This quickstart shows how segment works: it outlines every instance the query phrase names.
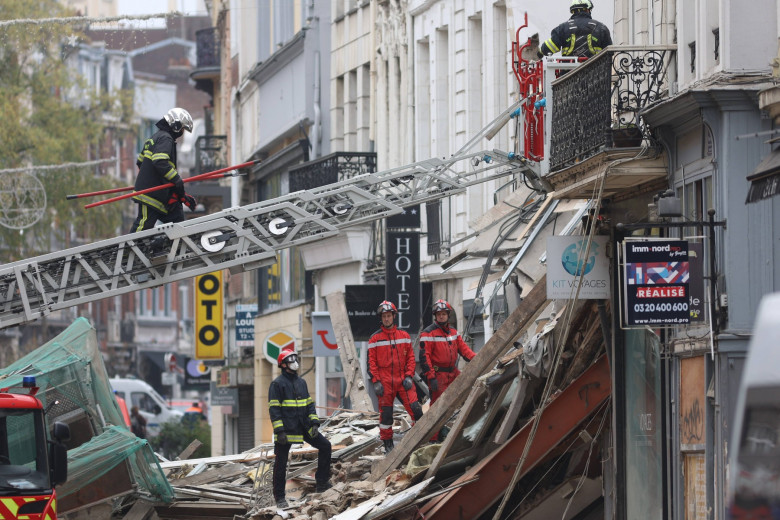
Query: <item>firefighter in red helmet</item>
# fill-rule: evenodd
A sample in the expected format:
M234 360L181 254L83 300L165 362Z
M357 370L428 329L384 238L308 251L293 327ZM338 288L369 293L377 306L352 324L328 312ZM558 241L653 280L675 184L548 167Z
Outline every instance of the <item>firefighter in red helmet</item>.
M305 380L299 377L297 372L299 368L298 355L292 349L285 349L278 355L277 362L282 372L270 385L268 396L269 402L269 411L274 433L274 445L273 492L277 507L287 507L285 491L287 465L291 444L306 442L318 450L318 465L315 474L316 492L321 493L332 487L329 481L332 444L319 431L320 421L313 401L309 394Z
M415 363L413 346L409 334L397 328L395 321L397 314L396 306L392 302L384 301L378 305L377 313L381 321L381 328L370 337L368 347L368 355L369 375L378 400L380 412L380 438L383 442L386 454L393 449L393 403L397 396L415 422L423 416L422 407L419 402L413 380L415 372Z
M463 340L455 328L451 327L449 322L451 307L447 301L440 299L433 304L432 310L434 317L434 323L425 328L420 337L420 364L431 393L431 405L435 402L460 373L457 367L458 358L459 354L468 362L476 355ZM438 432L431 440L438 440Z

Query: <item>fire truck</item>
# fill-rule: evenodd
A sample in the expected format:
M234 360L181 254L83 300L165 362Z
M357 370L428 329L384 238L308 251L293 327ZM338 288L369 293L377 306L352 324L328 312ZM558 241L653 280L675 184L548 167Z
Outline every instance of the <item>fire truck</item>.
M66 424L59 422L54 423L49 441L44 409L41 402L36 396L38 388L34 377L24 376L22 388L0 388L0 518L26 520L56 520L56 486L67 480L67 450L63 443L70 438L70 430ZM20 390L27 393L18 393L14 390Z

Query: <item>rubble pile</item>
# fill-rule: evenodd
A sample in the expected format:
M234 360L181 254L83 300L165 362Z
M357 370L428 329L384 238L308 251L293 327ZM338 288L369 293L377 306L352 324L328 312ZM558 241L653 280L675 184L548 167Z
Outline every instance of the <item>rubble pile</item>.
M322 423L321 430L333 445L331 473L332 489L316 494L313 474L316 469L317 451L306 444L292 446L288 471L287 500L290 506L282 510L275 506L271 485L274 456L272 443L263 444L241 454L198 459L169 461L162 459L160 464L175 494L174 503L166 505L147 501L138 496L125 497L118 518L155 518L159 519L195 517L258 520L283 518L292 520L336 518L362 506L367 512L410 487L421 469L412 462L407 470L394 471L384 481L372 482L369 478L374 465L385 456L378 434L376 413L339 411ZM410 427L403 411L399 409L394 428L399 436ZM433 445L420 448L430 452Z

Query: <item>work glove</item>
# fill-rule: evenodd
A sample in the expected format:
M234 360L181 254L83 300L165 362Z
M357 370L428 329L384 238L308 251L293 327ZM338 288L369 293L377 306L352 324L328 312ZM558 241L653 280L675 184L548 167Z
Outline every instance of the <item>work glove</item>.
M312 438L316 438L318 436L319 432L319 426L318 424L314 424L311 429L311 434L310 434Z
M197 203L196 199L192 196L188 194L185 193L184 198L181 202L188 207L191 211L195 211L196 207L197 207Z
M288 439L286 433L283 431L281 431L276 433L276 442L279 444L288 444Z
M183 181L180 176L177 176L175 180L173 181L174 183L174 193L176 193L179 197L179 198L183 200L186 194L185 193L184 185Z
M373 383L374 390L376 394L376 395L380 397L384 395L384 388L381 382L377 381L377 382Z
M413 386L413 382L411 376L407 376L403 379L402 384L403 388L410 391Z
M429 380L429 385L428 385L431 392L437 392L439 388L437 379L434 378Z

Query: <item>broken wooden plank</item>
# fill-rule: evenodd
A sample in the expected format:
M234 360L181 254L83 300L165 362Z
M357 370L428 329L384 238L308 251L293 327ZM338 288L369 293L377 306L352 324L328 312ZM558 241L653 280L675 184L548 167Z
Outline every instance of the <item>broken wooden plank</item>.
M155 507L156 512L161 518L170 519L194 520L202 518L212 520L232 520L237 515L245 515L247 511L247 507L243 504L198 501L194 502L179 502L169 505Z
M146 520L150 517L154 510L154 505L149 502L141 500L137 500L126 514L122 518L125 520Z
M460 435L466 420L474 406L484 394L485 390L485 385L479 384L473 388L459 414L451 430L445 439L442 445L426 473L425 479L433 477L440 467L453 444Z
M420 513L427 519L478 518L507 491L533 427L534 421L530 421L506 443L481 460L459 478L456 483L472 478L477 474L480 478L476 482L435 498L421 508ZM537 435L531 441L530 450L521 470L520 477L526 475L592 414L596 412L611 395L610 369L606 357L602 357L568 387L551 398L542 411Z
M337 344L347 385L345 394L349 396L353 409L364 411L373 411L374 407L367 391L363 377L359 358L355 346L350 326L343 292L338 291L327 295L326 299Z
M170 481L174 485L191 485L195 486L214 482L231 478L248 471L248 467L242 464L236 463L229 463L221 466L213 468L196 475L184 477Z
M510 436L520 413L537 387L540 381L539 379L520 378L517 385L517 388L511 402L508 410L502 422L495 435L493 442L500 445L504 443Z
M546 274L537 283L519 305L473 359L466 366L463 371L415 425L386 457L375 466L371 474L373 482L385 477L393 469L398 467L418 447L429 439L449 418L456 409L463 403L478 377L488 370L512 345L513 341L523 332L549 302L546 298Z
M183 450L175 460L184 460L189 459L192 455L199 447L203 445L202 441L195 439Z

